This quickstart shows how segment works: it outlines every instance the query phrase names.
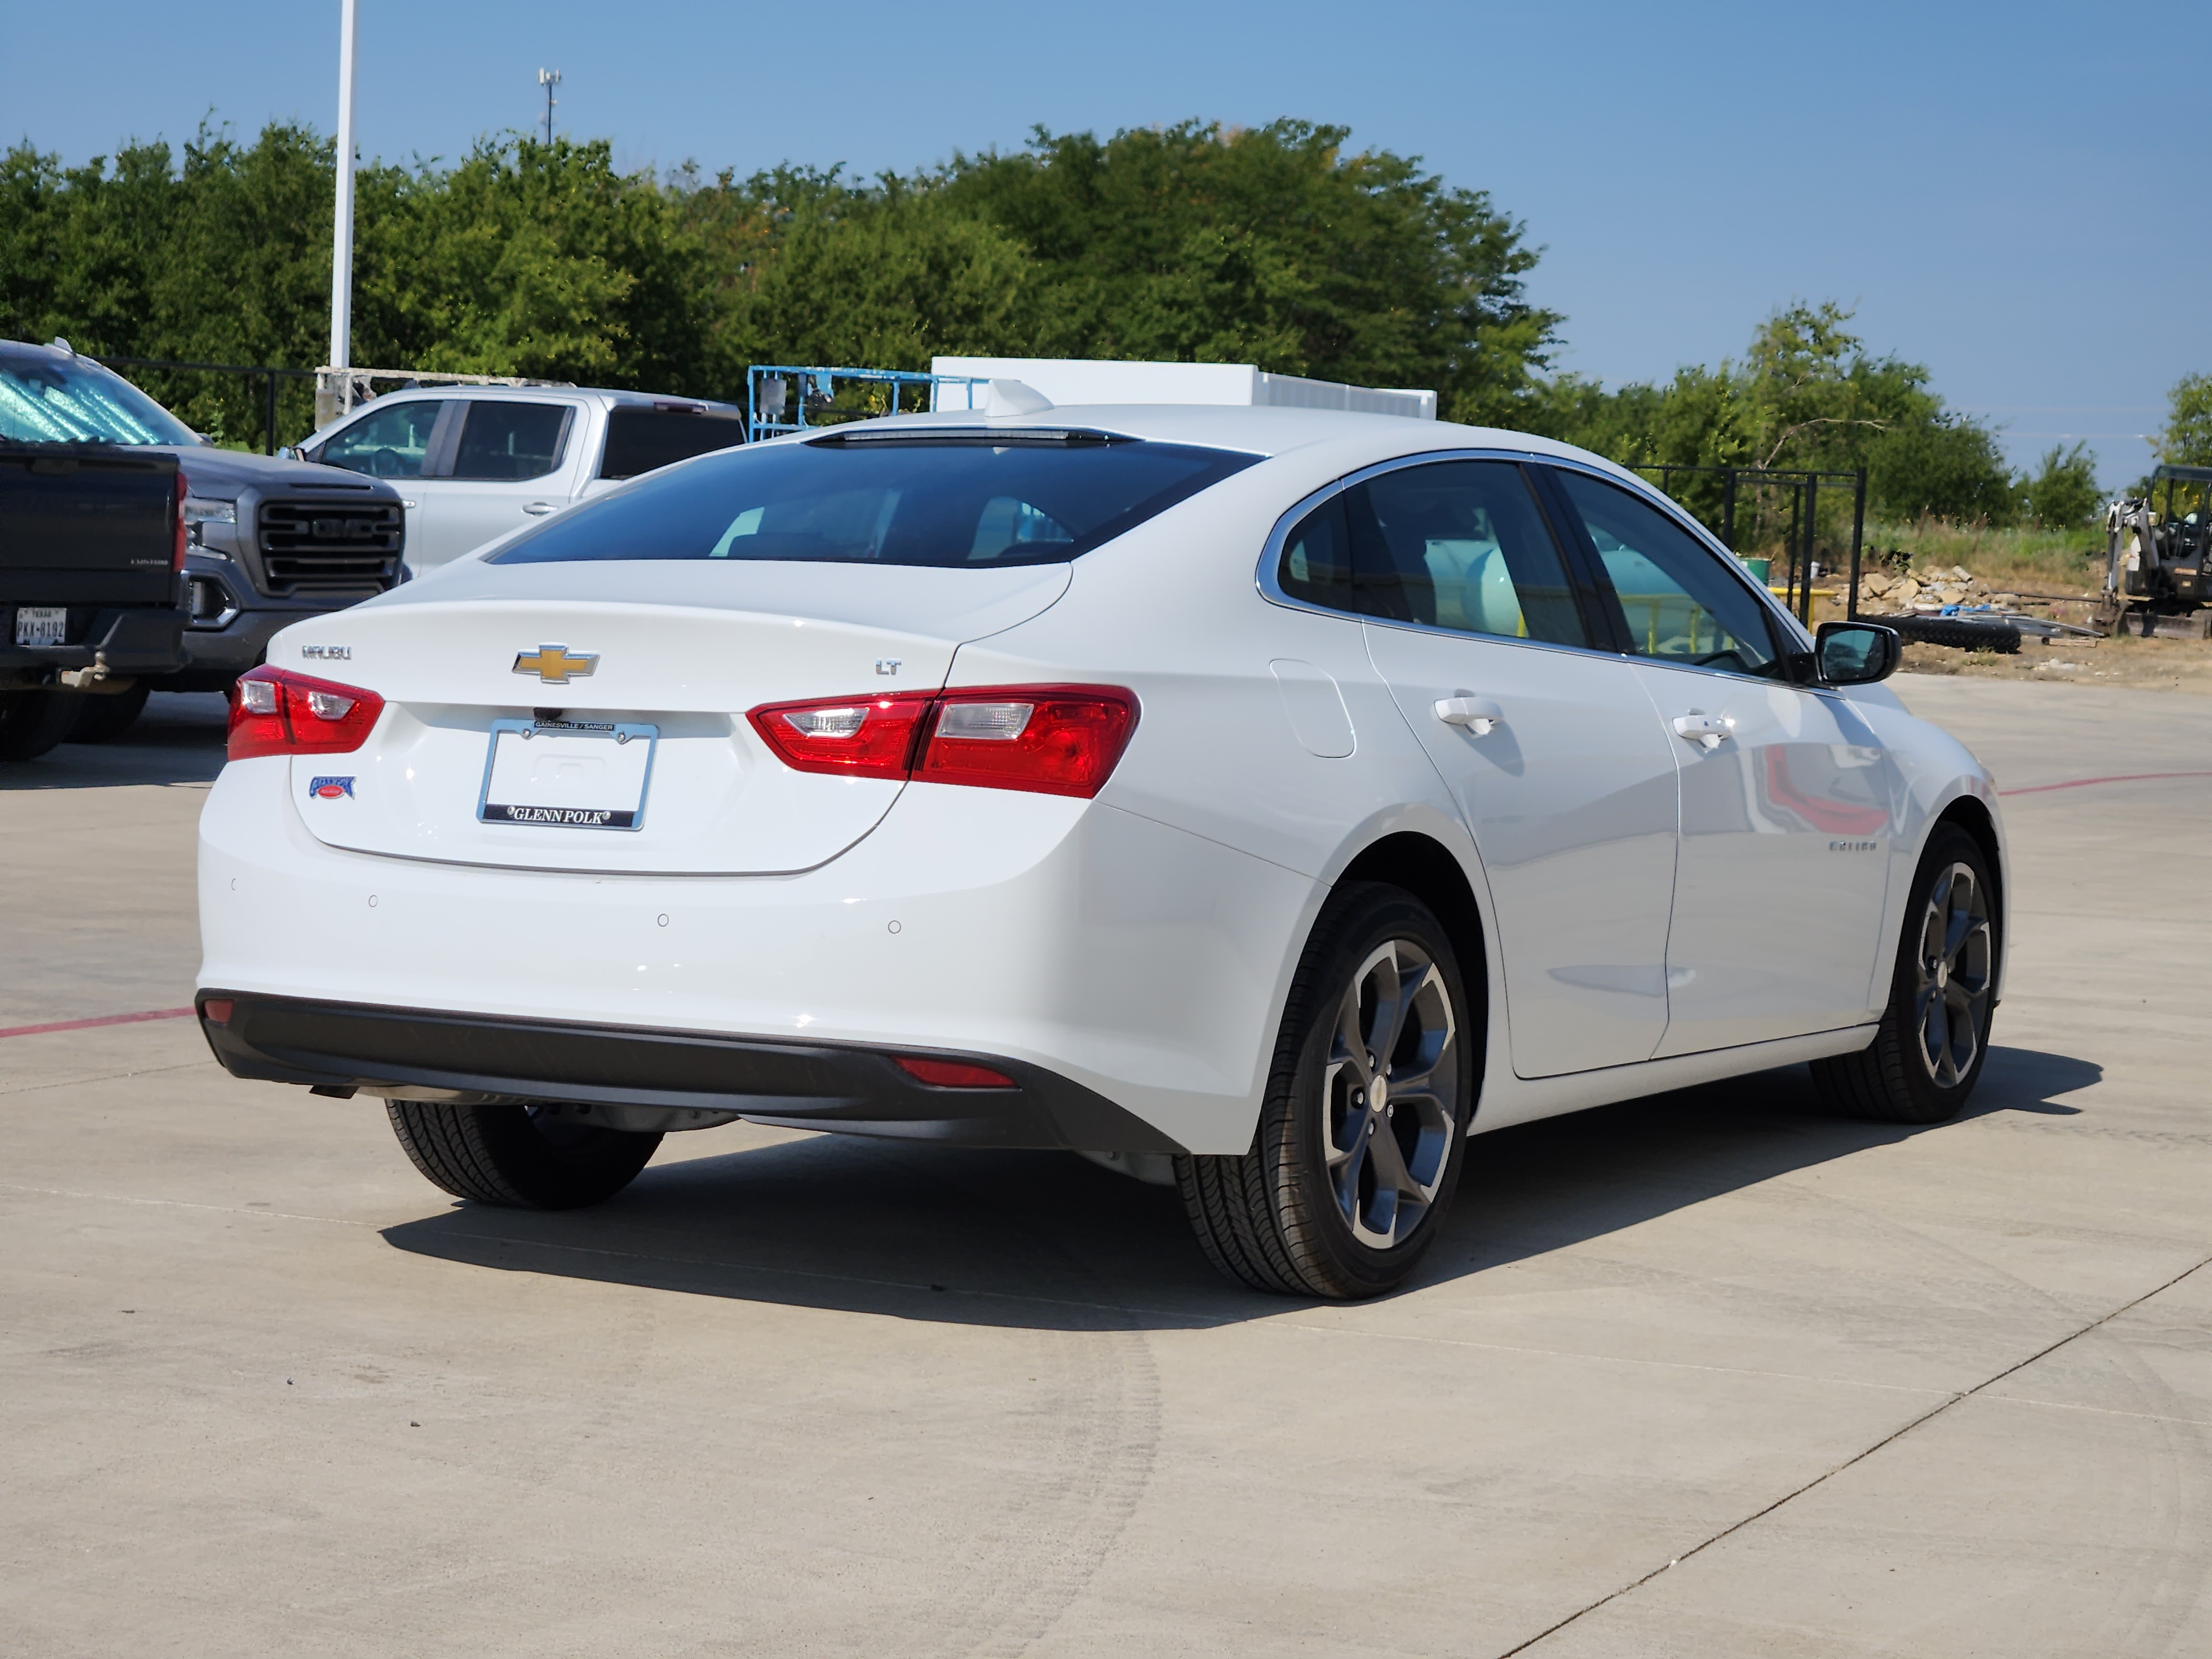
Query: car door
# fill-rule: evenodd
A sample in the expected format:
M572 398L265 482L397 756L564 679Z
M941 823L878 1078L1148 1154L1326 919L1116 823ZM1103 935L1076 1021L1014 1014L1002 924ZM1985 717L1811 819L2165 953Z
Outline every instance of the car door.
M1466 459L1395 466L1366 477L1314 511L1309 529L1286 546L1285 591L1299 582L1298 549L1340 540L1349 550L1354 607L1364 616L1370 659L1455 799L1481 857L1500 943L1513 1066L1521 1076L1547 1076L1645 1060L1662 1039L1668 1018L1664 956L1674 876L1677 808L1674 755L1630 663L1594 647L1585 599L1523 468L1510 460ZM1325 560L1306 556L1307 580Z
M1893 814L1903 793L1899 768L1854 708L1838 693L1792 681L1783 637L1739 567L1649 499L1585 471L1561 467L1552 472L1596 564L1640 675L1676 747L1681 787L1681 838L1667 960L1671 1018L1660 1054L1685 1054L1845 1026L1866 1019L1873 1000Z
M567 505L573 492L569 483L584 410L574 402L498 398L458 399L458 419L450 434L441 434L440 451L421 485L419 527L411 524L408 562L420 569L441 565Z
M452 403L439 398L387 398L377 400L361 416L325 439L319 448L307 452L307 459L392 481L401 489L406 520L404 556L411 564L416 559L422 528L422 490L419 486L440 452L439 428Z

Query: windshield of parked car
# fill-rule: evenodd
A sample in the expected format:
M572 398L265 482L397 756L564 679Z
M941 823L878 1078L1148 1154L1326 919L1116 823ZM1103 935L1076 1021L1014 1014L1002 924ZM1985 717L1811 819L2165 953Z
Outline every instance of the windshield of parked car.
M125 380L88 359L62 357L56 352L0 349L0 440L21 443L105 443L136 446L197 446L198 440L177 418Z
M489 559L495 563L609 560L770 560L976 568L1069 561L1256 461L1250 454L1071 432L940 434L854 434L719 453L639 479L523 537Z

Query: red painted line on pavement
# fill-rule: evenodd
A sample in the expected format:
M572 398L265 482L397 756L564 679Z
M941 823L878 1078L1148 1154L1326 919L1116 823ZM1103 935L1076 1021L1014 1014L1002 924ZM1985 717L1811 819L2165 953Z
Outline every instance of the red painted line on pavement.
M2195 770L2100 777L1999 790L2000 797L2135 781L2212 777L2212 771Z
M0 1029L0 1039L46 1033L79 1030L193 1016L197 1011L191 1007L144 1012Z

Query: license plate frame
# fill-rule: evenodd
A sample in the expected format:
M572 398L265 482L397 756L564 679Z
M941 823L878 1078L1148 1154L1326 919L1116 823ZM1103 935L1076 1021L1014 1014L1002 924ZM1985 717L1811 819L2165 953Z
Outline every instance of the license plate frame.
M659 736L658 726L647 723L503 719L490 723L477 814L478 822L506 827L584 830L635 833L644 827ZM605 744L614 754L592 756L571 749L580 758L605 761L617 758L623 774L636 774L635 805L623 805L620 799L604 804L561 801L544 798L569 792L539 788L533 783L518 788L512 771L501 775L502 739L515 745L509 752L520 764L523 746L542 737L565 745ZM495 782L502 794L539 794L539 799L493 800ZM627 752L631 744L644 744L641 763ZM622 798L629 793L625 787L614 792Z
M20 605L15 610L13 634L15 646L27 647L52 647L67 644L68 607Z

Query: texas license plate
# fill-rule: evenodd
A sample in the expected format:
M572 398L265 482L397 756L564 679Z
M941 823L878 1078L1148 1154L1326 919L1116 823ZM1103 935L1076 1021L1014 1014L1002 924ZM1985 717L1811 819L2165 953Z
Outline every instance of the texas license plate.
M477 817L485 823L599 830L635 830L641 828L658 728L649 725L582 721L542 722L516 720L494 722Z
M66 642L67 609L60 606L45 607L21 606L15 611L15 645L25 647L61 646Z

